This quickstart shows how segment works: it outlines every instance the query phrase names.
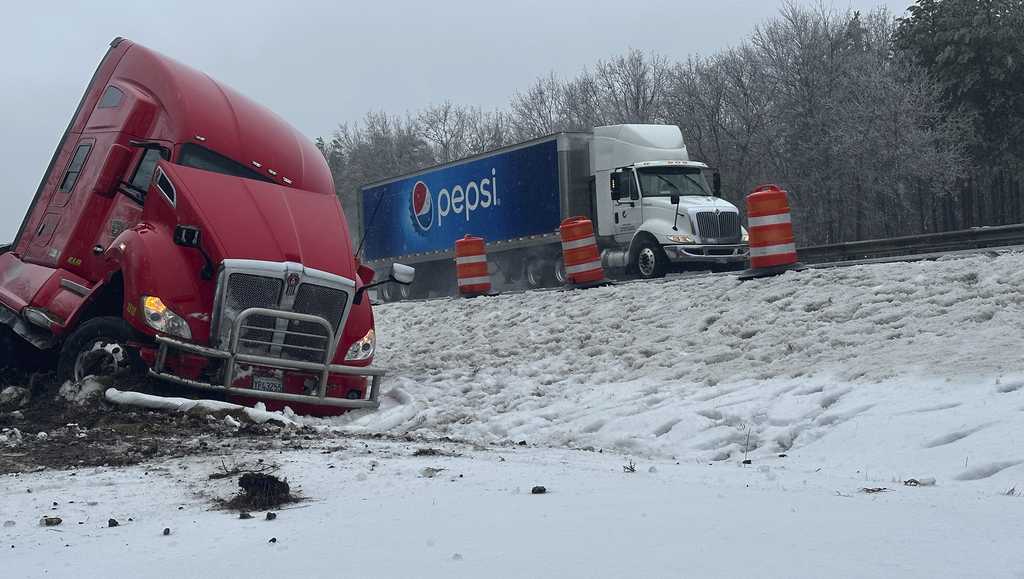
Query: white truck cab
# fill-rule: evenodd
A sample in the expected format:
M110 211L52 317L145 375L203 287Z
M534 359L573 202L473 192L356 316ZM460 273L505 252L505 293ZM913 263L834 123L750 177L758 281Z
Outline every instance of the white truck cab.
M590 164L595 179L596 233L602 241L605 266L631 269L642 277L662 276L670 263L699 262L740 266L747 260L748 251L746 231L742 228L738 208L718 196L719 176L703 163L690 160L679 127L672 125L627 125L594 127L590 150ZM706 176L711 173L713 186L709 186Z

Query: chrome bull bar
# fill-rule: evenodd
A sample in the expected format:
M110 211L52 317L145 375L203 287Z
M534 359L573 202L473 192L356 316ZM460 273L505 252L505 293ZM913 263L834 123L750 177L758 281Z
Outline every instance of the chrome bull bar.
M248 308L238 315L233 325L228 351L185 342L166 336L159 335L155 337L159 346L154 367L148 371L151 376L190 387L246 397L347 408L365 408L374 409L379 407L380 382L386 371L382 369L331 364L337 345L334 332L327 320L318 316L265 308ZM278 334L292 334L325 339L323 362L312 362L249 354L239 352L239 343L264 343L257 340L242 337L242 331L247 329ZM238 364L249 364L285 370L299 370L317 373L319 377L314 394L296 394L281 392L271 392L232 386ZM167 354L171 348L193 354L225 361L223 384L217 384L184 378L164 371ZM328 378L331 373L371 377L369 398L355 400L344 398L327 397ZM254 316L261 316L289 322L294 321L317 324L324 328L326 335L320 336L283 329L277 329L245 325L245 321ZM274 342L280 349L280 343Z

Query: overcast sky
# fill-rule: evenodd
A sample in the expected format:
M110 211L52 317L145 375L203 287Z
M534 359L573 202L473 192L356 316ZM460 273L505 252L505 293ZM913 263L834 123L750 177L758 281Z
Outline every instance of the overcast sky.
M311 138L330 133L338 123L358 120L370 109L401 113L446 100L488 108L503 107L511 95L548 71L570 76L596 61L635 48L679 59L695 53L708 54L743 41L757 24L776 14L783 0L602 0L556 1L517 0L500 4L482 1L388 2L287 2L258 0L148 3L94 0L83 3L18 2L5 5L0 46L5 80L0 98L5 137L0 145L0 174L4 182L0 199L0 241L12 239L52 153L88 81L112 38L123 35L205 72L274 110ZM798 0L866 11L882 4L900 15L911 0Z

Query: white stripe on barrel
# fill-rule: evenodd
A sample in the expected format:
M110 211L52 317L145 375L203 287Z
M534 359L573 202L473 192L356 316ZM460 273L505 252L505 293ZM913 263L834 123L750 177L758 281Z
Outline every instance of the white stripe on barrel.
M565 267L566 274L571 275L579 274L584 272L596 270L601 268L602 264L600 260L588 262L586 263Z
M456 264L460 265L485 262L488 260L485 254L481 254L479 255L474 255L458 257L455 258Z
M758 247L750 247L750 256L755 257L764 257L768 256L792 253L796 253L796 248L794 243L787 244L783 244Z
M791 223L791 216L789 212L786 213L748 218L748 224L750 228Z
M458 286L461 287L471 285L487 284L490 282L490 278L486 276L481 277L461 278L458 279Z
M562 241L562 247L563 251L571 250L589 246L592 245L596 245L596 241L595 237L591 236L571 241Z

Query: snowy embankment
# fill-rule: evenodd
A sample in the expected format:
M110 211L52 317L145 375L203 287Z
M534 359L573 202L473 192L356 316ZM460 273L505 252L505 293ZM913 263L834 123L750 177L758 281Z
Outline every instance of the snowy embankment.
M347 429L442 435L483 442L528 440L533 445L612 449L634 455L707 461L801 454L823 465L853 472L863 469L894 477L938 477L943 480L976 480L998 475L998 484L1024 482L1024 451L1017 442L1024 433L1024 338L1024 253L989 253L934 261L869 265L807 271L741 283L735 276L707 276L567 292L541 292L486 298L393 304L376 309L380 343L377 364L391 369L381 410L371 413L355 413L334 421Z
M1024 449L1024 347L1024 253L808 271L740 284L734 276L708 276L576 291L388 305L378 309L379 365L391 368L381 410L330 419L295 418L321 431L284 429L274 436L225 439L199 434L216 452L121 468L100 467L10 474L0 484L0 540L11 577L137 576L310 577L681 577L988 577L1021 576L1024 563L1018 544L1024 528ZM232 465L258 465L279 469L305 502L287 506L270 518L209 509L238 490L234 478L219 476ZM412 437L355 437L351 431L411 433ZM40 526L43 516L62 518L59 526ZM588 447L626 453L576 451Z

